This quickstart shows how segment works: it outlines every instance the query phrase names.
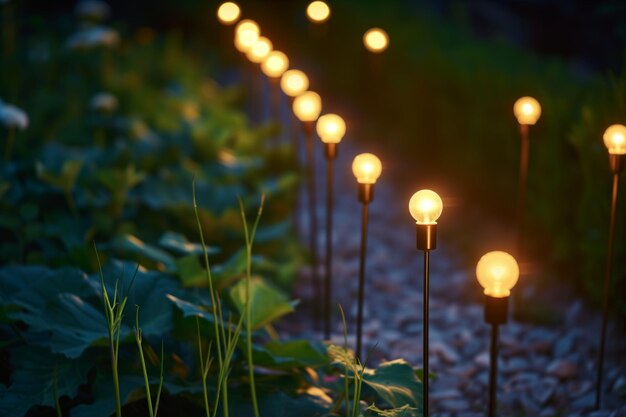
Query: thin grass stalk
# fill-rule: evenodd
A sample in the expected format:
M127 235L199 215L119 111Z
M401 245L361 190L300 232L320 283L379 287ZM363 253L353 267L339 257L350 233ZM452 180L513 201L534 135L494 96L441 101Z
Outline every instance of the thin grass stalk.
M246 306L245 310L246 320L247 355L252 402L255 417L259 417L259 413L254 376L254 369L252 357L252 339L251 316L251 294L250 290L251 280L251 270L252 248L255 235L263 209L265 196L261 195L261 200L255 221L251 233L249 232L242 200L239 199L240 210L242 218L246 243L247 262L246 263Z
M145 385L146 397L148 405L148 409L150 417L155 417L155 414L153 410L152 401L149 382L145 360L143 352L142 343L142 334L141 330L139 326L139 306L136 306L136 319L135 336L136 342L140 357L140 361Z
M346 412L346 417L350 417L350 407L349 394L348 365L344 364L345 368L344 385L345 396ZM344 341L344 348L347 353L348 351L348 346L347 327L346 323L345 314L341 305L339 305L339 308L342 320L343 327Z
M154 416L157 417L160 401L161 394L164 381L164 345L162 340L161 349L161 354L160 375L159 386L157 392L156 401L154 411Z
M196 317L196 322L198 341L198 351L200 359L201 376L202 382L204 402L205 411L206 417L211 417L210 411L206 381L206 375L208 375L208 363L205 369L205 364L202 343L199 321L199 317Z

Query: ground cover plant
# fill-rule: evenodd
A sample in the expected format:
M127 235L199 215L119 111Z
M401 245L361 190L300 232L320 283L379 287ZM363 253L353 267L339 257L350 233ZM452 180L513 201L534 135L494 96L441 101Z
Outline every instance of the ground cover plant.
M107 26L92 14L75 23L63 16L45 23L35 16L14 14L12 44L4 50L1 91L3 115L13 102L26 112L26 124L4 119L3 133L12 138L0 171L0 331L1 337L0 414L8 416L181 415L230 416L371 415L419 415L420 374L404 360L386 361L373 370L357 362L345 345L339 347L301 339L280 339L273 327L276 321L293 312L299 303L286 295L306 257L294 234L291 215L299 178L289 145L267 145L276 125L252 126L240 109L242 94L238 87L222 88L211 79L212 61L197 56L176 33L161 36L145 28L133 32Z

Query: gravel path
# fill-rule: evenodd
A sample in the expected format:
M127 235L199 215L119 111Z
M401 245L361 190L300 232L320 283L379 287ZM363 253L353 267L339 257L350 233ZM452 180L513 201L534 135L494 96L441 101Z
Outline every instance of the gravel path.
M510 321L501 327L498 396L499 409L502 416L626 416L626 340L618 331L609 331L609 350L606 368L604 406L603 410L593 412L596 357L600 313L586 310L579 300L563 306L563 322L554 327ZM410 196L393 186L383 169L370 210L364 317L364 350L377 345L372 355L374 362L386 359L404 358L415 365L422 366L422 255L415 250L414 224L406 207ZM460 267L450 245L440 240L438 249L431 254L430 337L430 367L437 376L430 389L432 415L452 417L484 416L487 405L490 327L483 321L483 307L475 293L481 293L473 271ZM356 184L350 168L354 155L366 150L342 143L336 166L336 194L334 250L334 303L341 303L348 316L350 343L354 346L360 239L361 207L357 200ZM304 301L304 309L282 326L280 331L287 335L320 338L320 334L312 331L307 309L313 302L308 269L304 269L295 294ZM319 248L323 257L324 239L324 175L319 175L318 197ZM340 319L337 313L334 318L333 342L342 344ZM325 161L322 156L321 145L317 144L317 173L325 174ZM309 212L301 210L301 220L306 226ZM446 228L445 207L439 227Z

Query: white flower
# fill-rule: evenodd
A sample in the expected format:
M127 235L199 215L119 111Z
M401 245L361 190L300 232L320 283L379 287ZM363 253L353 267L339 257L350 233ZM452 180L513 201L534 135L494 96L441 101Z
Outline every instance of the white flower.
M101 111L112 112L117 109L118 105L118 100L113 94L105 92L101 92L96 94L91 98L89 106L93 109L97 111Z
M87 49L99 46L111 47L117 44L120 39L118 32L113 29L101 26L94 26L81 30L73 35L67 40L66 45L71 49Z
M28 115L22 110L17 107L10 104L3 104L0 100L0 123L4 124L7 127L11 128L16 127L22 130L27 129L29 122Z
M76 4L75 11L76 15L80 18L85 18L100 21L105 19L109 16L110 12L110 8L108 4L103 1L97 0L84 0L80 1Z

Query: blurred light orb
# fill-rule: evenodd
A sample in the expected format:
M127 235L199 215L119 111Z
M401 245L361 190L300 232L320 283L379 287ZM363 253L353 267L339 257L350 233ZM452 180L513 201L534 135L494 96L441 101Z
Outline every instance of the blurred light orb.
M260 34L260 30L258 24L252 20L246 19L239 22L235 29L235 45L238 50L243 53L247 53L253 46L259 38Z
M330 9L328 5L323 1L312 1L308 6L306 12L308 18L311 22L316 23L322 23L328 20L330 16Z
M506 252L500 251L492 251L483 255L477 264L476 269L476 276L486 295L497 298L501 298L509 296L511 290L518 280L519 276L519 267L515 258Z
M272 42L268 38L261 36L257 40L248 51L246 55L249 60L254 63L259 63L263 62L266 58L272 51L273 47Z
M382 164L380 160L376 155L369 153L363 153L356 156L353 161L352 168L353 173L359 184L375 184L377 180L380 176L382 171Z
M316 126L316 130L323 143L340 143L346 131L346 125L344 120L339 115L333 114L325 114L318 119Z
M363 37L363 41L365 46L370 52L379 53L384 51L387 49L389 42L389 38L387 33L383 29L379 28L372 28L365 32Z
M219 7L217 13L218 20L222 23L226 25L231 25L236 23L239 18L241 14L241 9L236 3L232 2L223 2Z
M603 136L604 143L608 150L610 154L618 155L622 155L626 154L626 126L619 124L615 124L607 128Z
M289 65L289 61L287 55L280 51L271 51L266 57L263 61L261 65L262 70L265 75L271 78L278 78L288 69Z
M435 191L424 189L414 193L409 202L409 209L411 216L415 219L417 224L436 224L438 219L442 213L443 207L443 203L441 198Z
M312 122L318 119L321 109L321 97L316 93L312 91L306 91L295 98L292 107L294 113L299 120L303 122Z
M534 125L537 121L541 115L541 107L539 103L534 97L525 96L520 98L515 102L513 110L514 114L518 121L519 125Z
M309 80L306 74L299 70L295 69L291 69L284 72L281 78L281 89L287 96L291 97L295 97L299 95L307 90L309 86Z

